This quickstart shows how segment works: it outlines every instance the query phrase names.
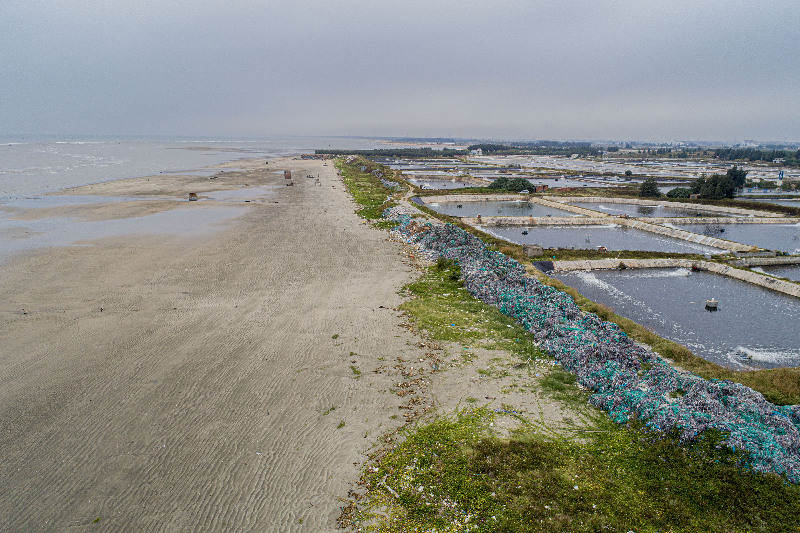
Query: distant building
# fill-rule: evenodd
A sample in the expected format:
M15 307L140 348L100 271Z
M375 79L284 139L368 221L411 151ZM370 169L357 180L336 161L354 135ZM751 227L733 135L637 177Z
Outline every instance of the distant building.
M483 155L481 147L470 151L470 154L473 155L481 156Z

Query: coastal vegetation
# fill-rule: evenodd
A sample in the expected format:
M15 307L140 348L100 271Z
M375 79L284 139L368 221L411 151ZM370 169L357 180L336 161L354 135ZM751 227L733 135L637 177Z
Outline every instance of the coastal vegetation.
M800 507L800 492L797 487L784 484L778 477L744 473L738 465L739 455L717 445L718 440L711 435L687 449L671 439L655 440L644 431L619 427L598 415L594 424L571 436L546 435L531 429L525 423L508 438L498 437L490 428L498 418L508 415L477 408L438 418L408 433L405 440L366 471L360 483L369 492L356 519L361 531L396 533L422 531L455 532L589 532L604 531L671 532L794 531ZM570 394L582 394L571 387Z
M498 531L747 531L754 525L769 531L791 531L794 513L800 512L800 489L784 483L779 477L755 474L741 469L739 454L718 445L720 435L710 434L691 447L682 446L675 438L657 439L636 424L621 427L586 403L587 394L575 385L573 376L556 368L540 380L530 374L530 386L581 412L583 423L551 432L514 411L513 404L500 411L491 411L472 398L471 406L452 414L443 414L405 432L403 442L374 456L363 472L359 485L365 492L352 519L364 531L386 532L439 531L493 532ZM524 366L548 355L524 349L531 335L495 309L472 298L459 281L457 265L443 261L429 268L421 279L406 286L413 298L401 308L432 340L493 347L512 352ZM516 428L505 438L491 428L503 417L511 418Z
M394 175L393 171L383 166L363 158L357 158L348 163L341 159L337 159L335 164L341 175L349 193L361 207L357 212L360 217L373 220L382 218L382 214L385 209L396 205L395 197L402 194L402 186L400 191L387 187L378 176Z

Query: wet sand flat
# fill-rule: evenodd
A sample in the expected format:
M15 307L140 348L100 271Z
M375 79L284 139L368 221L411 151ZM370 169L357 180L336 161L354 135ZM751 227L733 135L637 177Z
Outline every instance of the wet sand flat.
M218 232L187 238L175 235L113 237L93 241L91 246L30 251L0 267L0 531L335 531L340 502L357 476L364 453L378 435L400 423L392 418L401 399L389 392L395 378L372 370L398 357L417 357L416 337L400 326L398 289L413 276L396 243L386 242L386 234L362 225L331 164L285 159L258 167L256 163L219 181L197 176L177 180L165 176L108 183L73 194L156 195L184 199L190 190L202 194L215 187L279 185L263 202L246 205L245 212ZM92 218L115 217L113 205L92 213ZM282 169L293 169L295 186L285 187ZM320 174L321 187L304 176ZM145 201L144 212L162 209ZM126 217L136 205L124 204Z

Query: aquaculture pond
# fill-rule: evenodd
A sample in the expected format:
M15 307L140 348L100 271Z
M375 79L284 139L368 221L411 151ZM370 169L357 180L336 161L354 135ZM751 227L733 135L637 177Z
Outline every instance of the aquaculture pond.
M486 227L481 229L497 237L519 244L538 244L546 248L595 249L602 246L612 251L620 250L652 251L678 253L709 253L714 254L723 253L720 249L623 226L610 224L604 225L548 226L518 227Z
M621 185L618 183L608 183L578 179L568 178L544 178L528 177L528 181L535 185L545 185L549 188L567 188L610 187L615 187Z
M794 254L800 254L800 224L748 224L669 224L673 227L693 232L772 250L787 252Z
M431 179L409 178L408 181L422 189L429 190L436 190L455 189L467 187L476 187L477 185L462 181L453 179Z
M800 282L800 265L778 265L774 266L764 266L751 268L757 272L762 272L774 276Z
M733 216L699 209L682 209L674 207L655 204L648 205L602 202L567 202L572 205L593 210L612 215L627 215L631 217L705 217Z
M707 272L692 272L686 269L631 269L622 271L608 270L566 272L553 275L593 300L613 308L616 313L636 321L660 335L686 346L699 356L723 366L743 369L747 367L768 368L783 366L800 366L800 299L734 279ZM712 298L719 300L717 312L705 309L705 301Z
M464 217L488 216L535 217L571 217L582 216L572 212L531 202L521 201L453 201L427 204L428 207L439 213L451 216Z
M800 208L800 199L781 199L769 198L765 199L759 198L740 198L743 199L765 203L770 203L772 204L786 206Z

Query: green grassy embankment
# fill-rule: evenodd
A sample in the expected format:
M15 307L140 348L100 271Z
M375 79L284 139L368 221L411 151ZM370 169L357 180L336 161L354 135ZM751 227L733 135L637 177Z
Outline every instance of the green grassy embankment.
M660 440L634 426L618 426L586 403L587 393L576 386L572 375L557 369L541 378L531 376L529 386L568 408L581 408L588 423L574 431L544 432L540 426L514 413L514 406L507 406L504 413L491 412L478 406L436 418L406 432L400 444L376 454L364 470L359 484L363 493L350 524L362 531L393 533L420 531L457 532L665 531L682 532L709 531L794 531L795 518L800 511L800 488L785 484L779 477L753 474L738 467L740 455L717 446L719 435L709 435L691 448L682 447L672 438ZM406 288L414 297L402 306L409 318L433 340L500 348L512 352L520 364L530 364L532 359L548 358L532 345L531 335L495 309L471 298L458 278L458 267L448 262L440 262ZM500 416L516 418L520 428L507 437L499 437L491 427Z

